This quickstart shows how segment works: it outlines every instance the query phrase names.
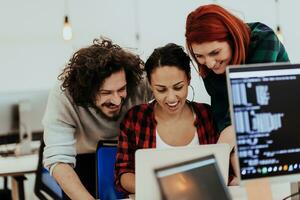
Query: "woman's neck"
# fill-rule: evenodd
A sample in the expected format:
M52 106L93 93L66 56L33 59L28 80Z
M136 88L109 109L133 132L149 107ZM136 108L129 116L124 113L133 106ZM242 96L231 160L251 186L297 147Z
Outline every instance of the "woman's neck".
M176 113L171 113L173 114L164 111L159 105L160 104L156 103L154 108L154 112L156 120L159 122L166 122L166 123L175 121L179 120L183 117L184 117L190 113L188 112L191 112L189 107L187 103L186 103L180 111Z

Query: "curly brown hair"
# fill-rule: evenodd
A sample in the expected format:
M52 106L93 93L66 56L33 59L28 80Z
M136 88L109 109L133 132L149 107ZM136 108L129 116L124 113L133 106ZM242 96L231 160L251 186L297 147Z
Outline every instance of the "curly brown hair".
M99 38L101 39L94 39L91 46L78 50L71 58L61 74L57 78L62 81L61 89L63 91L67 90L70 94L75 104L84 107L92 107L96 108L95 104L95 100L98 92L105 79L112 75L112 74L124 69L126 75L127 87L127 92L129 96L133 92L135 87L140 83L143 73L143 62L138 55L135 55L123 49L119 46L115 44L114 45L110 39Z

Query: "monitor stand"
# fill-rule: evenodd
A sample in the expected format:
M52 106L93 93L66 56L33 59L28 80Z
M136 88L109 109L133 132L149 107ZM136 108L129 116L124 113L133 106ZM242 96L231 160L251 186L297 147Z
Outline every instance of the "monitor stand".
M263 179L258 179L247 181L246 186L245 184L248 200L254 200L261 199L268 200L272 200L272 198L271 185L268 178L261 178Z
M300 191L300 182L293 182L289 185L291 185L291 194L295 194ZM300 198L298 195L290 198L292 199L290 200L299 200Z
M24 155L33 153L32 152L31 142L32 140L32 133L30 125L30 118L32 111L32 107L29 101L24 100L20 102L19 102L18 106L19 114L19 134L20 142L17 144L15 152L15 155L19 156L20 155Z

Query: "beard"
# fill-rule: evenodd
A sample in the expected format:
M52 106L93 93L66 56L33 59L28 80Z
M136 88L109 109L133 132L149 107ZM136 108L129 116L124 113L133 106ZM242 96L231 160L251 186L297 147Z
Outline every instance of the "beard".
M100 116L108 121L117 121L118 120L120 116L120 112L116 113L111 116L106 115L104 112L101 111L103 110L97 109L97 113L99 113L99 115L102 115Z
M103 118L107 120L108 121L116 121L120 118L121 112L122 109L125 101L125 98L122 98L121 100L120 107L119 111L117 111L110 116L109 116L102 111L102 110L97 107L96 106L97 113L99 113L102 117ZM117 105L114 104L110 102L106 102L108 103L104 103L100 106L102 107L106 107L109 108L117 106Z

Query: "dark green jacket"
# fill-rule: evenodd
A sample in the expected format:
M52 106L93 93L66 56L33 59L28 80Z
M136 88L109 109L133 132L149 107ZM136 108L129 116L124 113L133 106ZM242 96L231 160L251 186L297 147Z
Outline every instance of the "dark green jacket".
M284 62L289 62L288 55L284 47L277 37L273 30L269 27L264 24L258 22L254 23L248 24L251 30L251 36L250 43L246 60L246 64L261 63ZM227 94L226 78L225 74L220 75L210 72L204 79L204 84L208 93L211 97L211 105L213 113L214 120L217 126L217 129L219 133L225 128L231 124L229 109L228 95Z

